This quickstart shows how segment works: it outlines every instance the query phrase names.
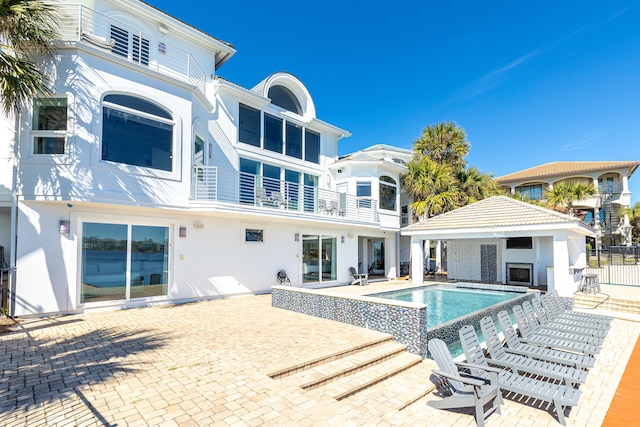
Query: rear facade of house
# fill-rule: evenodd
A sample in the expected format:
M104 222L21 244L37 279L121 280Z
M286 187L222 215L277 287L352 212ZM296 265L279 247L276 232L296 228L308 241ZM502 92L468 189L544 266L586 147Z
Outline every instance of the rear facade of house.
M351 134L317 118L312 96L300 80L287 72L272 73L249 90L218 76L218 69L236 53L233 47L142 2L102 0L60 3L62 39L57 42L54 61L41 61L54 86L50 96L34 99L18 118L4 117L0 147L0 244L4 250L9 312L18 316L76 312L92 309L120 308L267 292L277 281L277 271L285 270L293 286L316 287L331 286L351 282L350 267L389 278L397 277L399 264L400 186L401 167L380 158L363 167L359 162L346 160L338 168L338 142Z

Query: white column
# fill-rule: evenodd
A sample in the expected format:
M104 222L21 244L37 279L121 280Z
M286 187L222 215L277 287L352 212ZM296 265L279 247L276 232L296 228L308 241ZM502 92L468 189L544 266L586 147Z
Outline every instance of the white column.
M627 193L625 192L629 192L628 183L628 177L625 175L623 175L622 178L622 192Z
M569 269L568 237L567 232L558 232L553 235L553 282L548 289L550 291L556 290L561 297L571 297L576 290L572 275Z
M424 247L422 239L416 236L411 236L411 274L412 284L422 284L424 280Z
M430 261L429 263L430 257L430 240L425 240L423 249L424 251L423 266L428 270L430 266Z
M436 241L435 250L435 255L436 259L435 272L438 274L442 273L441 272L441 253L442 243L441 239Z

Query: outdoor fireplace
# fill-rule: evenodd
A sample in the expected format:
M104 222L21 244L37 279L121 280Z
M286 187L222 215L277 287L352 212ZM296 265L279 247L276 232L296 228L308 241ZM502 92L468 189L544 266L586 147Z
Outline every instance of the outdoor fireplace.
M533 269L533 263L506 263L506 274L507 284L516 285L533 286L533 275L532 277Z

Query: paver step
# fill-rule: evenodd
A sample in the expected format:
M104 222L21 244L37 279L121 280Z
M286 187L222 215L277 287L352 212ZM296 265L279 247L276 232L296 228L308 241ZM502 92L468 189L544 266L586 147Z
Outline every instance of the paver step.
M296 381L299 386L306 390L314 389L337 379L366 369L369 367L406 352L406 346L392 341L381 343L374 347L370 347L365 350L353 353L342 358L331 361L304 371L291 377L291 381Z
M347 356L364 351L368 349L376 347L383 343L389 342L393 342L392 335L385 335L381 337L362 343L308 360L285 366L266 374L273 379L277 379L289 376L335 360L338 360Z
M350 396L389 378L417 364L421 363L422 359L420 356L406 352L403 352L385 360L353 373L342 377L334 381L325 384L322 388L323 393L332 396L337 400L341 400Z
M397 410L402 410L414 403L429 400L429 395L435 388L434 384L430 379L432 369L436 368L435 362L429 359L425 359L419 363L395 375L377 383L348 398L352 404L369 408L372 411L380 411L387 412Z
M595 308L617 312L640 314L640 302L611 298L603 294L590 294L576 293L574 296L574 308L579 309L593 309Z

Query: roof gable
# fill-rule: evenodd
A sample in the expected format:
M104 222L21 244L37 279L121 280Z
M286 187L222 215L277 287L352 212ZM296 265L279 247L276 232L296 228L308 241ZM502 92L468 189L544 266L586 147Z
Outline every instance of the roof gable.
M402 231L422 231L455 230L491 228L511 228L521 226L554 225L564 224L574 226L582 223L579 218L574 217L504 196L494 196L454 210L405 227ZM591 228L583 223L585 227Z

